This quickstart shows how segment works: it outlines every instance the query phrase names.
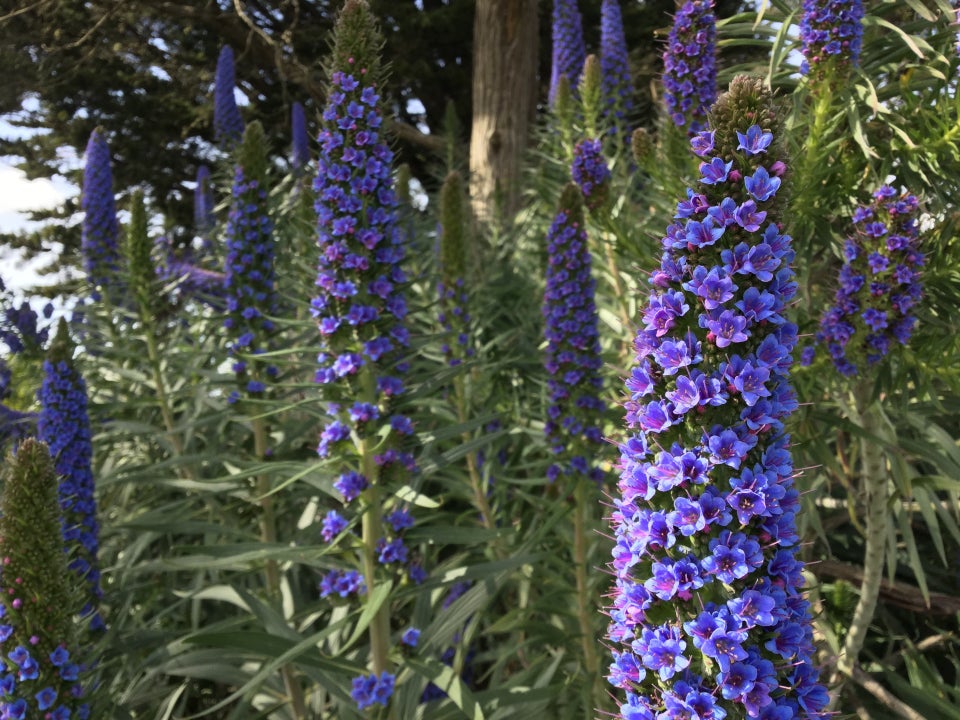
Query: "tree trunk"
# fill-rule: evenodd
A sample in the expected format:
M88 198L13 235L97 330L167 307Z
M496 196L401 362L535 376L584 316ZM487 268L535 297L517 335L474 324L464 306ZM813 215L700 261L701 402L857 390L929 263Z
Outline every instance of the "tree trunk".
M473 215L479 223L508 222L518 210L520 197L520 174L531 119L535 111L537 96L537 64L538 24L536 0L477 0L474 28L473 112L470 151L470 192Z

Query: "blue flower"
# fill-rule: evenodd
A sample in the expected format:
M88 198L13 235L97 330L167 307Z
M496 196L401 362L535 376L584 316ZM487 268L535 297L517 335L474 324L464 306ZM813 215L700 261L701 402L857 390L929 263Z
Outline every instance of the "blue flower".
M411 627L404 632L401 638L402 643L410 647L416 647L418 643L421 632L419 629Z
M772 141L773 137L772 133L763 131L761 127L757 125L753 125L748 128L746 133L736 132L739 143L737 150L743 150L749 155L755 155L766 151L769 147Z
M744 177L744 184L747 190L756 201L763 202L773 197L780 186L781 182L780 178L775 176L770 176L766 169L762 165L755 170L753 175Z
M601 67L601 84L605 105L604 115L607 125L612 131L619 128L622 132L625 128L624 122L633 114L633 88L630 72L628 55L619 0L603 0L601 7L601 32L599 58Z
M586 204L589 210L593 211L602 206L608 197L608 186L611 174L606 162L600 140L594 139L586 139L577 143L574 149L574 158L571 172L573 181L580 187Z
M236 81L233 50L228 46L224 46L221 50L217 62L214 93L214 137L221 149L231 150L240 142L244 131L244 123L237 106L234 93Z
M119 287L120 254L118 245L119 231L112 182L112 174L109 147L98 129L91 133L86 149L83 174L81 206L85 213L82 225L81 250L90 285L107 289Z
M722 158L714 158L708 163L700 163L701 183L709 185L725 182L730 171L733 165L733 161L725 163Z
M561 77L565 77L569 80L571 89L577 89L586 58L586 50L583 36L582 19L575 0L554 0L551 29L552 35L551 73L548 97L549 106L553 106Z
M677 11L663 56L664 66L663 82L665 103L668 114L676 126L685 128L689 135L696 135L705 129L706 113L716 97L716 60L715 56L716 20L713 10L713 0L686 0ZM703 138L694 148L700 155L703 144Z
M804 0L800 31L804 59L801 65L801 73L806 74L812 73L817 77L825 76L831 67L836 71L858 66L862 40L864 10L862 0Z
M386 706L394 690L395 676L384 670L380 675L360 676L353 679L352 684L351 697L357 704L358 708L362 710L375 704Z

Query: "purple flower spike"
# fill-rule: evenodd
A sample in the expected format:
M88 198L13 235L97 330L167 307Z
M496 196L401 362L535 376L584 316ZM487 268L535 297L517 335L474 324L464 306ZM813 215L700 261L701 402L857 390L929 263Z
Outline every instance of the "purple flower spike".
M293 168L297 171L301 170L309 161L310 156L309 149L309 138L307 130L305 112L302 104L298 102L294 102L291 108L292 153L291 158Z
M608 196L608 187L611 176L600 140L594 139L586 139L578 142L574 149L574 158L572 166L572 179L581 189L587 207L591 212L603 206Z
M110 152L105 140L98 130L93 130L86 146L81 205L85 213L82 228L81 246L86 272L91 285L108 289L117 287L119 280L119 228L113 191Z
M716 98L716 60L715 55L716 21L713 9L713 0L687 0L677 11L663 56L664 64L663 82L667 112L676 126L685 128L690 136L698 133L705 128L707 110Z
M548 104L553 107L561 76L566 77L569 81L572 91L577 89L586 58L586 50L583 36L582 19L575 0L554 0L552 19L552 48L551 77L548 96Z
M600 396L602 388L600 347L589 246L585 230L579 189L571 183L563 192L559 209L547 234L548 266L543 308L547 344L545 367L550 376L548 383L550 402L545 430L548 442L558 458L552 474L583 473L594 479L601 479L600 470L584 459L599 455L598 444L602 442L600 418L606 407Z
M637 362L627 383L626 422L633 434L621 444L620 497L614 498L612 518L615 546L610 568L615 577L608 634L614 660L608 677L613 687L627 691L618 716L626 719L735 718L822 720L828 699L812 668L813 640L809 604L801 593L802 578L794 516L800 506L784 423L795 405L788 375L798 330L783 317L794 292L790 239L778 231L777 202L758 212L756 205L769 199L778 186L759 163L780 153L777 124L758 133L736 110L773 102L760 86L740 78L714 107L718 126L726 129L710 153L726 160L702 172L701 182L687 197L704 197L706 211L680 213L664 239L661 269L651 275L652 290L635 343ZM751 187L756 199L743 201ZM703 135L692 142L702 148Z
M862 40L864 11L862 0L804 0L800 31L804 59L800 68L802 74L822 77L831 72L836 72L838 78L849 68L858 66Z
M845 243L844 256L846 260L839 273L839 286L835 294L835 305L822 314L817 343L825 345L837 369L844 375L854 375L862 370L864 359L868 365L876 364L897 344L907 344L917 319L910 312L922 297L920 271L925 261L919 249L918 199L909 193L900 194L892 186L886 185L875 192L871 203L858 209L854 215L854 232Z
M234 93L236 80L233 50L228 46L224 46L219 54L216 71L214 98L214 137L221 149L230 150L240 143L244 131L244 124L237 105Z
M626 129L623 123L633 114L633 87L630 75L628 56L619 0L603 0L601 7L601 26L600 55L602 89L606 104L604 114L607 125L611 130L618 128L622 131Z

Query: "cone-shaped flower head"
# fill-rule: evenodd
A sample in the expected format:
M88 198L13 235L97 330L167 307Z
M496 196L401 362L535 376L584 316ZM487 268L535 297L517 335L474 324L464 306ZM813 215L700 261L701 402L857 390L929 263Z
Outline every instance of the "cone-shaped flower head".
M667 111L676 126L685 128L691 135L703 129L707 111L716 98L716 59L715 55L716 25L713 0L686 0L677 11L663 56L664 64L663 82Z
M440 192L440 280L438 284L439 308L439 320L447 336L442 348L449 365L456 366L475 354L470 342L470 320L466 279L467 255L467 225L464 182L460 173L452 170L447 176Z
M322 430L317 454L338 465L340 476L334 485L348 505L361 496L377 505L365 509L363 524L369 529L383 520L381 537L375 539L365 534L365 541L376 544L375 560L390 572L403 568L417 581L423 576L411 568L413 557L403 540L403 532L414 524L409 511L380 489L401 481L415 468L412 455L396 446L415 431L409 418L391 411L391 400L404 392L402 355L410 340L404 322L408 310L401 287L407 281L400 265L405 255L397 220L397 199L392 186L391 167L393 156L383 134L383 114L378 83L381 34L365 1L348 0L337 19L326 106L322 114L315 188L319 253L316 296L310 305L322 338L316 380L323 385L331 419ZM386 704L393 689L391 674L356 679L354 697L360 705ZM337 569L320 585L336 587L342 596L362 592L375 578L371 570L362 578L355 570ZM321 534L328 543L350 535L350 521L337 510L330 510L323 519Z
M294 102L291 109L292 150L291 155L292 165L295 171L299 171L308 163L310 158L309 147L309 139L307 131L305 111L303 105L299 102Z
M89 718L90 710L79 681L80 667L72 617L78 608L72 588L73 575L67 571L67 556L63 548L57 486L57 474L46 444L33 439L25 439L14 454L6 455L3 476L3 494L0 503L0 590L3 612L0 621L0 645L3 649L1 664L3 674L0 678L0 718Z
M214 94L214 138L220 148L228 151L233 149L242 139L244 132L244 123L239 111L234 93L236 82L234 55L231 46L224 46L219 54L216 71Z
M826 344L831 359L842 374L852 376L863 370L863 360L868 366L877 363L898 343L904 345L909 341L917 319L910 312L922 296L921 270L925 257L919 250L918 200L914 195L897 192L891 185L884 185L874 193L872 202L857 209L853 217L854 231L844 244L844 262L839 275L839 286L835 295L835 305L822 315L817 341Z
M224 282L228 315L224 323L231 336L231 355L256 355L268 350L268 336L275 327L270 317L276 314L276 295L274 271L275 244L272 224L268 211L266 178L267 174L266 140L260 122L252 122L245 131L235 171L231 205L226 230L227 251ZM265 375L272 376L277 372L271 364L262 367L251 359L236 358L233 368L249 393L261 393L265 388Z
M862 40L864 11L862 0L804 0L800 31L804 59L801 65L801 72L819 79L829 75L837 81L843 80L850 68L858 66Z
M142 191L136 189L131 197L130 220L125 237L124 252L127 263L127 272L128 282L136 301L141 318L146 322L151 322L159 308L159 298L154 285L156 270L151 256L152 246L148 233L146 213Z
M574 158L571 172L573 181L578 185L582 192L584 200L589 210L593 212L603 207L609 198L609 183L611 176L603 151L602 143L596 139L587 139L579 142L574 149Z
M621 445L620 495L612 515L616 544L611 567L616 577L608 636L614 649L609 682L627 693L622 718L822 718L828 698L810 658L813 651L809 606L803 595L795 516L799 502L784 421L797 404L788 377L797 328L783 316L795 290L790 239L780 231L777 198L784 190L774 168L784 161L784 143L772 98L759 84L738 78L711 113L711 131L694 143L702 159L700 184L678 206L676 222L667 229L661 266L651 277L652 290L635 343L637 363L628 379L627 423L634 434Z
M550 399L545 427L548 442L558 459L547 472L550 479L573 473L599 480L603 476L589 459L597 455L602 438L600 418L606 406L599 396L602 391L601 365L597 313L594 296L595 282L591 274L591 261L583 214L583 205L579 187L571 183L564 188L556 215L547 233L548 264L543 309L547 346L545 358Z
M99 545L99 528L92 462L92 445L86 385L73 360L74 349L65 320L61 319L55 338L43 367L44 377L38 396L40 411L37 424L37 437L49 446L60 479L59 490L63 536L70 562L70 568L86 587L82 616L89 617L91 629L97 630L103 627L98 608L102 594L99 581L100 573L97 557Z
M216 223L214 209L215 205L209 167L201 165L197 171L194 195L194 220L196 233L203 239L205 248L209 248L210 235Z
M602 83L605 106L604 116L607 127L618 130L622 136L627 130L624 124L633 111L633 86L630 73L628 54L619 0L603 0L601 7L601 25L600 60L602 71Z
M552 46L551 77L548 96L549 106L554 106L560 78L565 77L569 80L571 89L576 90L583 69L586 56L586 50L583 36L582 19L575 0L554 0L552 19Z
M91 133L85 152L81 206L85 213L82 225L82 251L85 269L91 285L107 289L117 285L119 265L119 228L116 213L109 148L100 130L95 130Z

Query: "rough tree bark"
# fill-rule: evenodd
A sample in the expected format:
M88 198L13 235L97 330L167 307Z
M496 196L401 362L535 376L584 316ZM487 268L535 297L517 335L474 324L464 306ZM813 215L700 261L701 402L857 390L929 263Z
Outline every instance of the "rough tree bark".
M537 96L537 56L538 33L537 0L477 0L474 28L474 60L472 126L470 149L470 192L473 215L480 224L509 221L518 209L520 197L520 173L523 153L527 146L530 123L535 111Z

